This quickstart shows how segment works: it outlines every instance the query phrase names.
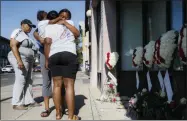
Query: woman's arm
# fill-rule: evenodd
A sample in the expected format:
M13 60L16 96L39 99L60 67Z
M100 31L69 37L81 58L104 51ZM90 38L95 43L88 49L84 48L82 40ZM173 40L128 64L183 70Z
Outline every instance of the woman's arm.
M43 43L44 45L44 38L40 37L38 31L38 29L36 29L33 34L33 35L37 41L38 39L42 45Z
M54 24L58 22L58 21L62 19L62 17L58 16L60 17L55 18L57 19L49 20L49 23L47 24Z
M24 68L24 65L20 56L20 54L18 50L19 46L20 43L16 40L15 39L11 39L10 42L10 46L13 53L17 61L18 65L19 68L22 69Z
M79 30L75 27L68 23L67 21L63 20L61 21L59 21L58 24L63 24L64 25L74 34L75 38L78 38L80 35Z
M45 38L44 43L44 48L45 62L45 66L47 70L48 68L48 61L50 49L52 41L52 39L50 38Z

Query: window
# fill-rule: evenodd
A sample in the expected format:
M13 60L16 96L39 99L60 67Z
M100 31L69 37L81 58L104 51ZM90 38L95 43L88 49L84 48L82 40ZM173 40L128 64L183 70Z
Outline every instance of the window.
M183 24L183 4L182 0L172 0L171 3L171 17L172 15L171 20L172 28L179 31L181 28Z
M125 53L129 51L130 48L134 48L138 46L142 46L143 44L143 39L142 34L143 36L142 28L143 30L142 21L142 6L141 2L124 2L122 3L121 4L121 9L120 13L121 13L120 17L121 21L121 26L120 30L121 36L121 67L122 71L136 70L137 69L132 66L132 57L130 56L126 56Z
M102 17L102 11L101 4L102 6L101 2L101 0L98 4L96 9L97 13L97 45L98 49L97 54L98 52L97 56L98 55L97 61L98 63L97 68L98 66L98 71L101 71L102 65L102 44L103 40L102 35L103 35L102 30L103 25L102 20L103 22Z
M6 67L13 67L11 65L7 65Z
M181 27L182 29L183 23L183 1L181 0L172 0L171 3L171 25L172 29L174 29L178 31L180 31ZM173 66L174 70L183 70L183 67L179 57L177 53L176 54L175 56L177 57L174 59L174 64Z
M145 26L147 27L147 30L145 31L147 36L145 41L145 45L147 45L152 39L152 41L156 41L160 36L168 30L167 25L168 24L167 17L167 10L166 12L167 6L166 1L150 1L146 3L147 7L146 14L147 12L147 14ZM153 70L158 70L158 66L154 64Z
M149 36L147 39L150 41L151 40L155 41L156 40L160 37L161 34L165 33L167 29L166 26L166 2L164 1L155 1L151 2L148 2L148 8L147 12L148 12L147 20L147 24Z
M125 71L136 70L136 68L132 67L132 57L130 56L126 56L125 54L130 48L134 49L136 47L140 46L147 45L151 40L156 41L161 35L169 30L174 29L178 31L180 30L183 24L184 9L183 0L173 0L169 1L165 0L155 1L157 0L151 0L153 1L125 2L121 2L120 11L120 20L121 46L121 67L122 71ZM181 65L179 58L176 58L174 62L174 68L176 69L180 69ZM154 70L158 70L158 66L154 66Z

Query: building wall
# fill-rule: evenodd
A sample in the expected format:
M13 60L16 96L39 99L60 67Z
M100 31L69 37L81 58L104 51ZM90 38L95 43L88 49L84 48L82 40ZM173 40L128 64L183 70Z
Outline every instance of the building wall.
M98 58L97 53L97 38L96 31L97 27L96 29L97 22L96 19L97 21L96 17L97 17L96 9L92 7L91 8L92 13L91 18L91 29L90 27L91 35L91 60L92 58L91 62L91 66L90 81L92 83L90 83L92 87L97 87L97 56Z
M100 40L100 53L101 57L100 61L101 65L101 81L102 87L104 83L106 80L108 71L105 65L106 57L107 52L116 52L116 1L108 0L104 0L101 2L102 16L103 20L102 24L103 23L101 36L102 36Z
M91 84L92 86L100 88L102 91L102 88L103 84L106 79L107 75L106 76L107 70L105 66L105 61L107 52L115 52L116 50L116 1L106 0L101 0L101 4L100 5L99 3L97 7L101 7L101 11L97 11L97 8L92 8L91 27L91 60ZM100 19L100 24L97 17L96 16L100 14L102 16L98 19ZM98 25L99 23L99 27Z
M186 15L185 18L185 20L184 20L187 25L187 1L185 1L184 4L185 8L184 11L184 15Z

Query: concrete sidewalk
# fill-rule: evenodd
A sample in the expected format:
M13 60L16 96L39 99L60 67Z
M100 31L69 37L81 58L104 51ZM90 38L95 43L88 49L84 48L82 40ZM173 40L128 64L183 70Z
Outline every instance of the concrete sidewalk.
M90 81L88 76L81 72L78 72L76 81L75 85L75 89L76 97L75 96L76 102L76 110L78 114L81 118L83 120L130 120L124 116L126 112L125 109L116 109L119 107L115 104L109 103L102 103L95 100L100 97L100 92L99 90L94 88L90 88ZM12 110L11 100L12 92L12 85L4 87L1 87L1 120L55 120L56 111L54 109L52 112L50 116L43 119L40 115L41 111L43 111L44 107L44 103L42 101L42 106L40 107L29 108L29 110L23 111ZM42 83L41 74L39 73L34 76L33 80L34 80L33 90L34 96L37 101L41 101L42 99L41 94L42 96ZM50 99L50 107L54 107L53 101L54 100ZM62 119L63 120L67 120L67 115L64 115Z

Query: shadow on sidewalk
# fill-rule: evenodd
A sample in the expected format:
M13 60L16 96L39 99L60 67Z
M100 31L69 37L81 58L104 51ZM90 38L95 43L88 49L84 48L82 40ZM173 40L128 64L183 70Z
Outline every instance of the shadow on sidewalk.
M44 101L44 100L43 96L39 96L41 97L36 97L34 98L35 102L40 103Z
M76 95L75 98L75 107L76 105L75 110L75 114L78 115L79 113L79 111L85 104L84 100L88 98L83 95Z
M75 114L78 115L79 113L79 111L85 104L84 100L88 98L83 95L76 95L75 98L75 107L76 105L75 110ZM34 100L38 103L40 103L44 101L44 99L41 95L40 97L36 97ZM55 106L52 106L50 109L52 112L55 108Z
M9 98L1 99L0 102L1 102L11 99L13 97L7 97Z

